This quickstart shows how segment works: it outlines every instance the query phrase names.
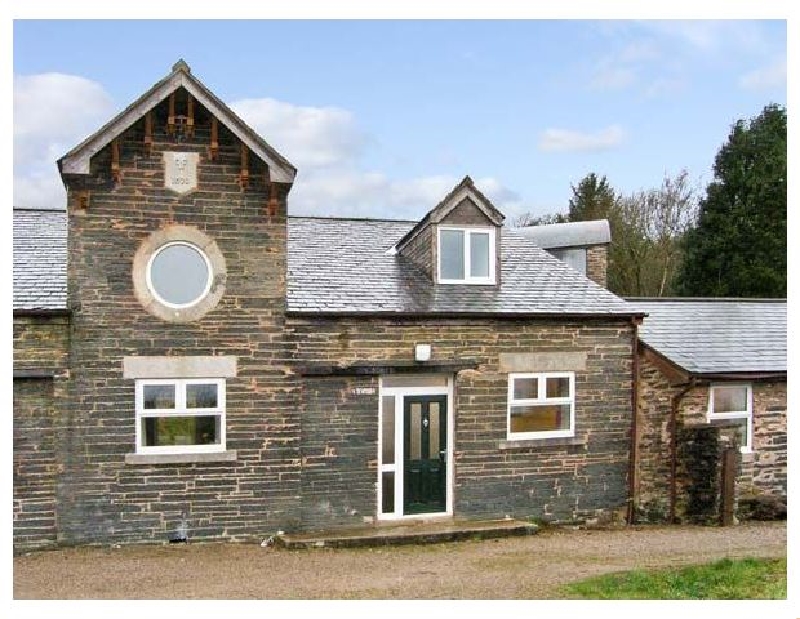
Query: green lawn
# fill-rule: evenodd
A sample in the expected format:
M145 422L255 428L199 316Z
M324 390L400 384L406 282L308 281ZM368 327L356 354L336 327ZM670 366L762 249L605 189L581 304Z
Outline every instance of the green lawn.
M594 599L786 599L787 591L786 558L773 560L751 559L735 560L725 559L711 564L675 569L653 571L635 570L588 579L567 585L563 591L566 598Z

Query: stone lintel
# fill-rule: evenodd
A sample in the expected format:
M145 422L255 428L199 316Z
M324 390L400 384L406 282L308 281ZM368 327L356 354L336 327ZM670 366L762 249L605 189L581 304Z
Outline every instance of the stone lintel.
M587 352L583 351L570 351L566 352L513 353L499 353L499 369L501 373L524 372L548 372L571 371L586 371Z
M237 374L237 356L197 356L175 357L141 356L128 356L123 358L123 378L136 379L194 378L234 378Z

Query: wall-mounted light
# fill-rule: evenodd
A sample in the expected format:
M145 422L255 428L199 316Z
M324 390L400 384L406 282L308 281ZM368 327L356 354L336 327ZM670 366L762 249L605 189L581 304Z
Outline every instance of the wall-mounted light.
M429 361L431 357L431 344L415 344L415 361Z

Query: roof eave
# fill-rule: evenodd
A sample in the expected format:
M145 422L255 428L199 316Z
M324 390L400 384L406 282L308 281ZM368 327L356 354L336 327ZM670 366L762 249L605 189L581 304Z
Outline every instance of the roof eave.
M454 320L467 319L493 319L516 320L545 319L616 319L627 320L644 318L644 314L637 312L601 312L597 313L585 312L431 312L405 311L400 312L386 311L367 311L303 310L286 310L286 317L315 318L377 318L411 320L416 319L450 319Z

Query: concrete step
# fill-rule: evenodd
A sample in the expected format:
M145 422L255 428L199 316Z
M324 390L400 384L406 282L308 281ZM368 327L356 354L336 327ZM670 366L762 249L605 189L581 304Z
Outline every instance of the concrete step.
M319 532L275 535L274 540L276 547L290 549L360 547L370 547L409 544L436 543L472 539L489 539L536 534L538 526L529 522L513 520L471 521L459 521L447 520L438 522L408 523L372 526Z

